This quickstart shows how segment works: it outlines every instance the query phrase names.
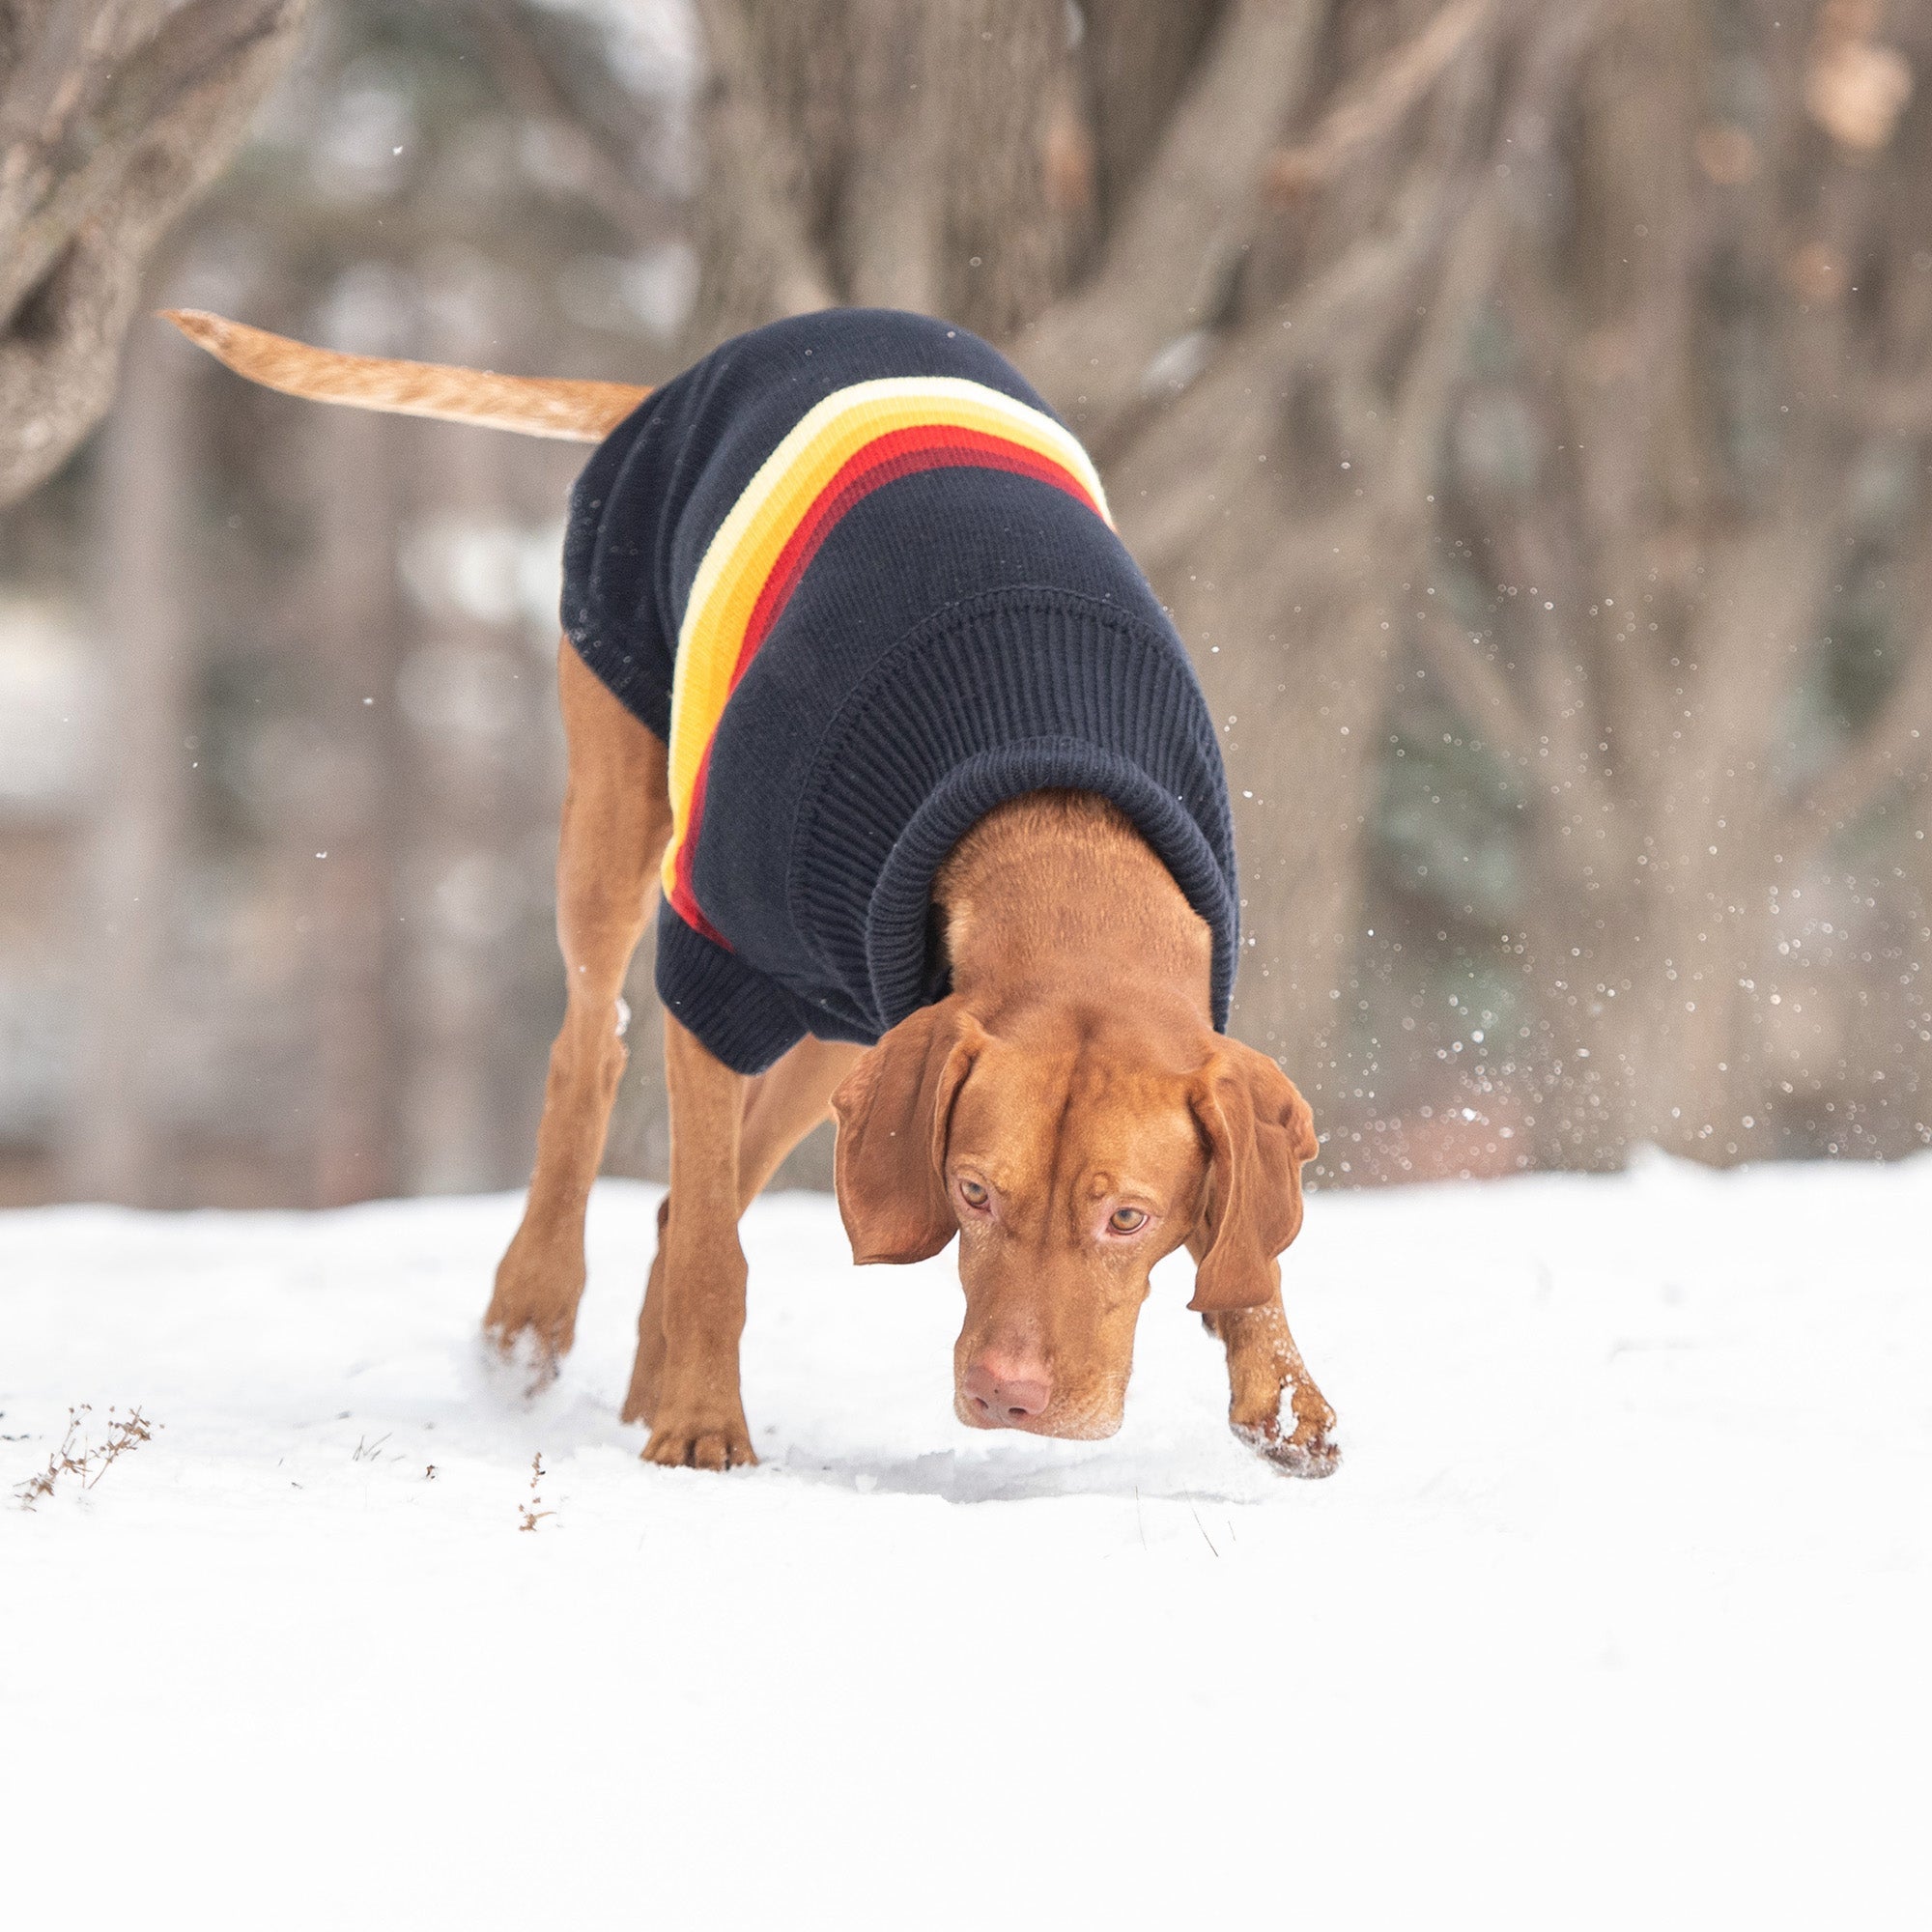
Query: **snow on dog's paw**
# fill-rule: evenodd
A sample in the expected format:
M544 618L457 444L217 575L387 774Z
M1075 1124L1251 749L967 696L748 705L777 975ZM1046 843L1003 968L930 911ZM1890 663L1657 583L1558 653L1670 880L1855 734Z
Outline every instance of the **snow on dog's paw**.
M1321 1434L1303 1440L1298 1435L1283 1438L1276 1425L1235 1425L1232 1432L1248 1447L1286 1475L1307 1479L1321 1479L1333 1474L1340 1462L1340 1447Z
M562 1358L528 1326L506 1336L487 1327L478 1332L472 1354L485 1388L499 1401L527 1403L536 1399L558 1379Z

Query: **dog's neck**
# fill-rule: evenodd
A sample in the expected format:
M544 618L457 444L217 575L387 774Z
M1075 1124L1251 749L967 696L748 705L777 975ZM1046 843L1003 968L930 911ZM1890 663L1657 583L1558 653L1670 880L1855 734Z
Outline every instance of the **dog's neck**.
M979 822L948 858L934 880L933 898L941 914L952 986L981 1017L1038 999L1144 1000L1162 1009L1179 1006L1209 1025L1212 940L1208 924L1192 909L1166 867L1122 811L1094 793L1053 789L1010 800Z

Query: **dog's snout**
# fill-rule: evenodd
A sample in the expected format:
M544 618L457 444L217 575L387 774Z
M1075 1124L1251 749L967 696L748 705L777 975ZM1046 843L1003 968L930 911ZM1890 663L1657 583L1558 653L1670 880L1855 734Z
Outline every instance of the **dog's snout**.
M963 1378L964 1395L976 1418L985 1427L1019 1426L1043 1414L1053 1397L1050 1377L1043 1363L1026 1362L990 1355L981 1357L969 1367Z

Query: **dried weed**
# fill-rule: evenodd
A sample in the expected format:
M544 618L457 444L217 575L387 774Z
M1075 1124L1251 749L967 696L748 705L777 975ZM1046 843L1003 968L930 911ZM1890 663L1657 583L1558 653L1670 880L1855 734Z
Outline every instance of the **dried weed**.
M540 1451L533 1458L528 1500L519 1505L521 1520L519 1527L523 1532L534 1532L539 1521L555 1514L554 1510L543 1508L539 1486L544 1474Z
M68 1429L60 1446L50 1454L46 1467L14 1488L19 1506L32 1512L43 1500L53 1495L62 1478L72 1478L83 1492L91 1490L115 1461L140 1444L151 1440L154 1429L162 1425L152 1423L137 1406L123 1418L113 1407L107 1413L105 1438L98 1444L89 1440L87 1419L92 1413L91 1404L70 1407Z

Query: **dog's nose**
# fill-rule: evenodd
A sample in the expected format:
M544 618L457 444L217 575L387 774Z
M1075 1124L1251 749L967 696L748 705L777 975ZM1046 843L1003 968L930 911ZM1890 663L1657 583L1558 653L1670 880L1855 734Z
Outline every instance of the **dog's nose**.
M1051 1401L1051 1384L1043 1364L1021 1364L985 1356L969 1367L962 1382L968 1402L979 1420L990 1426L1008 1426L1031 1420L1044 1412Z

